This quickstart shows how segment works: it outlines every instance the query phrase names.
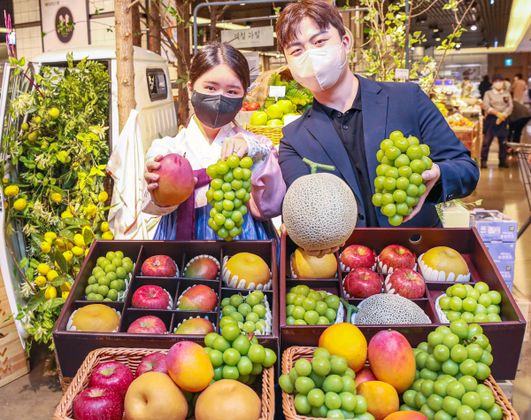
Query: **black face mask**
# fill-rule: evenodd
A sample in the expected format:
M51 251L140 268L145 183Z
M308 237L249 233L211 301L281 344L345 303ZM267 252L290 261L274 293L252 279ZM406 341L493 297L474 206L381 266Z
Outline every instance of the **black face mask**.
M207 126L213 128L219 128L231 122L242 107L243 98L232 98L222 95L208 95L193 91L191 101L198 119Z

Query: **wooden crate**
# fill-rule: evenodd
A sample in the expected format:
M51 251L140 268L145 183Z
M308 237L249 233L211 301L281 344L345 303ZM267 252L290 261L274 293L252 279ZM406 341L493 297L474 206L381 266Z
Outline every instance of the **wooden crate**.
M25 351L22 345L14 322L8 324L0 327L0 387L5 385L29 372L29 366Z
M13 322L13 319L10 306L7 295L4 283L3 284L1 273L0 276L0 328L4 327L8 325Z

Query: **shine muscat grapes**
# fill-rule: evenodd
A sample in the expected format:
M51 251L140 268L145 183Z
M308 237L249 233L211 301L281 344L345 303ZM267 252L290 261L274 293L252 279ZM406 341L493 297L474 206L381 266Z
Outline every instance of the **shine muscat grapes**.
M250 199L252 173L250 169L253 164L252 158L246 156L241 159L236 155L230 155L225 162L220 160L215 164L211 165L206 169L207 174L212 180L210 183L210 187L206 194L207 200L212 207L208 221L208 226L215 231L217 236L222 239L229 241L236 237L241 233L244 222L244 218L248 211L247 204Z
M88 279L88 284L85 289L86 299L90 301L117 301L123 297L126 286L126 279L132 271L134 266L133 262L130 257L125 257L123 251L108 251L105 256L101 256L97 259L96 264L92 271L91 275Z
M467 284L456 284L449 287L446 291L446 295L440 298L439 305L450 322L459 319L465 320L467 322L501 322L500 312L501 312L500 304L502 299L501 295L498 291L490 290L488 285L484 282L477 282L474 286Z
M432 167L432 162L429 157L430 149L428 145L420 143L418 138L414 136L405 137L401 131L396 130L391 133L388 139L384 139L380 144L380 148L375 156L380 164L376 167L376 177L374 181L375 193L372 197L373 206L379 207L382 214L388 217L390 225L399 226L405 217L411 214L412 210L427 189L421 174Z
M501 420L503 416L501 407L495 403L495 399L492 390L482 383L490 374L490 366L493 360L490 343L479 324L469 324L462 320L451 321L450 327L440 326L430 333L426 342L420 343L414 351L416 361L417 377L411 388L402 395L403 403L401 410L418 410L425 414L430 420L450 420L454 418L461 420Z
M340 300L338 296L330 294L325 291L312 290L308 285L298 285L290 289L286 297L286 321L287 325L330 325L335 322L340 304Z
M375 420L372 414L367 412L367 402L362 395L356 395L355 372L348 367L347 360L341 356L331 355L325 348L316 348L311 360L301 358L296 361L293 368L286 374L282 374L279 378L279 385L284 392L294 395L294 404L296 412L301 415L324 418L341 419Z
M259 334L260 332L264 333L267 327L266 320L267 309L265 305L265 295L261 290L256 290L244 297L240 294L233 294L232 296L224 298L221 302L222 312L222 317L220 322L220 326L222 331L226 324L235 324L245 333L254 333Z

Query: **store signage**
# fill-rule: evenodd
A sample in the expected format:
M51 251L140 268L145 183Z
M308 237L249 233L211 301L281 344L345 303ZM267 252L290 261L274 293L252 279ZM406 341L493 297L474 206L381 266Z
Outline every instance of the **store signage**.
M506 67L511 67L513 64L513 59L511 58L506 58L504 61L505 68Z
M281 98L285 96L286 92L286 87L284 86L270 86L269 89L269 97Z
M86 0L40 0L41 14L41 27L43 35L43 45L44 51L49 51L73 47L85 46L89 44L88 27L88 9Z
M399 68L395 69L395 79L405 81L409 79L409 70L407 69L402 69Z
M262 27L254 27L249 29L235 30L221 30L221 41L225 43L229 43L236 48L265 47L274 45L273 30L273 26L266 26Z

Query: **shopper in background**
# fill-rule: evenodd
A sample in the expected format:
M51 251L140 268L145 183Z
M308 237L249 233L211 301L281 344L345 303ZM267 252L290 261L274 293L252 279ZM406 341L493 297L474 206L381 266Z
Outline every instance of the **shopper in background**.
M513 103L513 110L508 120L509 124L508 142L520 143L521 134L523 130L531 119L531 112L526 106L519 102L515 100Z
M461 88L461 96L465 98L470 98L472 95L473 87L472 83L468 77L464 77L463 80Z
M522 74L519 73L514 76L511 91L512 89L513 101L522 104L524 103L525 92L527 87L522 75Z
M507 119L512 112L513 108L513 104L510 92L505 89L504 84L504 78L500 75L495 75L493 79L493 84L492 89L486 92L483 103L485 113L484 134L484 140L481 155L481 167L486 169L489 150L494 137L498 137L499 149L499 168L507 168L506 158L507 150L506 142L508 134L508 128Z
M480 94L480 98L483 99L486 92L491 89L492 84L491 83L488 75L484 75L482 80L479 85L478 88Z

